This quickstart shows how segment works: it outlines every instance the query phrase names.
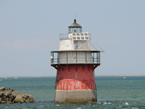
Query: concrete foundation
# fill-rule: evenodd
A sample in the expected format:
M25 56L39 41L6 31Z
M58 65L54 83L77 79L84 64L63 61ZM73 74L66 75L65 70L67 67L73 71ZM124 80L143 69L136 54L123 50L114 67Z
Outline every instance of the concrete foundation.
M82 103L95 102L97 101L97 94L96 90L91 89L85 90L57 90L56 88L55 97L55 103L64 104L73 103L78 104Z

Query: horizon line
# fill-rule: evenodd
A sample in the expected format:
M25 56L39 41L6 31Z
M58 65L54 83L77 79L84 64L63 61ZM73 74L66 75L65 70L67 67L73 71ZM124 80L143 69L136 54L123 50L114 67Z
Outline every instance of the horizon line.
M13 78L18 77L16 78L21 77L57 77L55 76L0 76L0 78ZM105 76L145 76L145 75L95 75L95 77L98 76L102 76L100 77Z

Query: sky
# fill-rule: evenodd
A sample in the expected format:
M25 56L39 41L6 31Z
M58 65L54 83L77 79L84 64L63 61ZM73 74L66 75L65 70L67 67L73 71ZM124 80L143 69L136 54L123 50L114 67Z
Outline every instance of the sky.
M56 72L55 68L51 67L50 62L50 52L59 49L59 33L68 33L68 26L72 24L76 14L77 23L81 25L83 32L90 32L92 40L100 46L106 53L101 53L101 65L95 69L95 75L145 75L145 0L0 0L0 76L56 76ZM99 49L94 43L93 45L99 50Z

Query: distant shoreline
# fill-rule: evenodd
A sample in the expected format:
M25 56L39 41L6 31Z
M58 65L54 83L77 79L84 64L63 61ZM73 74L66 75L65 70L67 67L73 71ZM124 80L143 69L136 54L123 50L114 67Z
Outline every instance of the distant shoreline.
M55 76L0 76L0 78L19 78L32 77L57 77ZM100 77L104 77L107 76L105 77L110 76L124 76L122 77L129 76L145 76L145 75L95 75L96 78L97 76Z
M145 76L145 75L94 75L97 76Z

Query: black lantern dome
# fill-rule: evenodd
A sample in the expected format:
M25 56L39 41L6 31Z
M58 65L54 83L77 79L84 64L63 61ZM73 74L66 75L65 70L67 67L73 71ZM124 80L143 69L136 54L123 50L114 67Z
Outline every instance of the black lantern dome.
M69 31L69 33L76 32L82 32L82 26L79 25L76 21L76 19L74 19L74 23L68 27Z

